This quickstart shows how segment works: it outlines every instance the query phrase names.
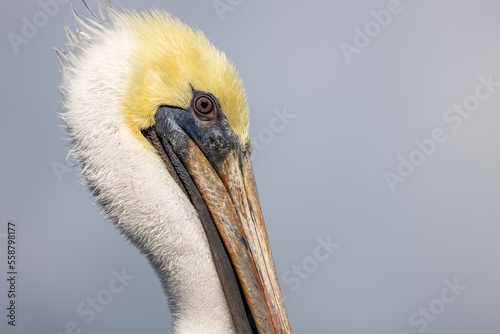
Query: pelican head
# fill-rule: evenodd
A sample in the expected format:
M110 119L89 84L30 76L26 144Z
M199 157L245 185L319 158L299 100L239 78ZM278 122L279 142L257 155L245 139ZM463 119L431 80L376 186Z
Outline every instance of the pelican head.
M216 49L200 31L192 29L163 11L141 14L116 10L103 5L101 9L102 19L81 20L75 13L76 34L67 29L67 51L57 53L63 74L61 89L63 96L61 115L73 144L72 154L80 166L87 185L110 219L126 237L146 255L156 272L168 297L173 319L172 333L291 333L263 220L250 159L249 112L241 79L224 54Z

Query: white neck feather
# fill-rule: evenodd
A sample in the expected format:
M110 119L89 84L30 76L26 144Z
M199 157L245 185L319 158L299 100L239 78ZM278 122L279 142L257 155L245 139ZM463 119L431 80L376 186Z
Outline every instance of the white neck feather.
M121 100L125 87L128 70L132 67L131 58L135 46L134 35L118 18L113 18L109 27L87 27L78 22L77 37L69 36L68 53L62 56L63 80L61 87L64 96L62 117L67 124L68 133L74 142L73 155L82 164L84 177L110 218L129 239L147 256L154 267L168 295L173 318L173 333L232 333L234 330L218 277L210 253L208 243L195 209L169 174L158 155L144 148L125 126L121 106Z

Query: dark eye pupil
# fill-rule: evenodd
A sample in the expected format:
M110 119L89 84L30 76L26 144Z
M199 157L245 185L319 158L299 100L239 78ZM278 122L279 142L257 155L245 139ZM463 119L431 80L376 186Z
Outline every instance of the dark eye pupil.
M213 104L211 100L209 98L205 97L201 97L196 101L195 106L197 111L204 114L207 114L211 112L213 108Z

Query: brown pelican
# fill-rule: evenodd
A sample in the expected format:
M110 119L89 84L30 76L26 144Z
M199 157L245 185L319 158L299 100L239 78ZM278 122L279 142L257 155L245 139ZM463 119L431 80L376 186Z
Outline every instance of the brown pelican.
M248 128L249 118L245 92L238 74L224 54L216 49L199 30L192 29L165 12L137 13L114 9L107 5L101 5L101 16L83 20L74 14L76 33L67 30L67 50L58 53L63 78L60 86L63 96L61 116L73 145L72 154L80 166L87 185L112 222L147 257L154 268L168 297L173 320L172 333L291 333L278 281L259 202L250 159L251 147Z

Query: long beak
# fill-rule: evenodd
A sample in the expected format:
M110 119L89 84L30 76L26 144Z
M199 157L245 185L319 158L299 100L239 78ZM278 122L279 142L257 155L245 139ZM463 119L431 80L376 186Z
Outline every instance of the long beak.
M195 143L190 141L187 152L186 161L186 166L202 196L210 212L234 266L246 299L259 333L291 333L290 327L278 281L260 205L249 154L232 151L225 159L212 165L208 161Z
M244 302L249 310L259 334L270 333L292 333L284 305L270 248L259 201L249 152L245 152L235 147L227 148L222 156L210 156L209 149L204 149L208 154L203 152L199 145L184 131L182 114L174 109L166 107L157 113L156 127L157 145L150 139L158 151L160 143L169 160L172 165L198 211L203 211L195 197L200 195L209 213L219 235L214 236L207 232L207 238L209 242L216 267L221 260L219 255L215 254L211 241L220 237L231 263L244 298ZM240 331L236 325L242 312L232 314L238 333L249 333L248 324ZM224 282L231 273L223 269L217 270L224 290ZM238 288L226 288L224 293L239 294ZM233 304L226 295L230 309ZM195 186L196 192L192 191Z

